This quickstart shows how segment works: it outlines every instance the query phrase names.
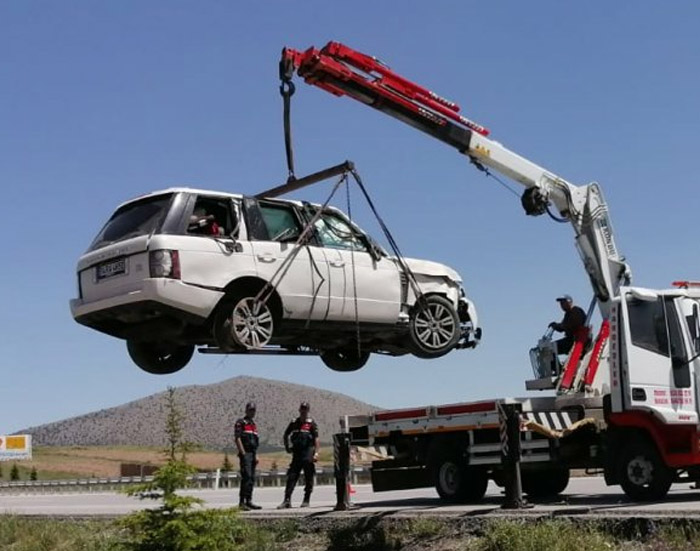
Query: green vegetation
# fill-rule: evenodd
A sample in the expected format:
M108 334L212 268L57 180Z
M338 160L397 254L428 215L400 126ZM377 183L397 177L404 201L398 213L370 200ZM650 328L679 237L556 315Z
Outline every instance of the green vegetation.
M84 521L80 522L73 522L50 520L34 520L9 516L0 516L0 549L16 551L58 551L69 550L92 551L109 551L117 540L118 532L114 529L105 529L105 523Z
M239 517L235 509L207 511L201 510L191 511L189 518L173 522L163 541L141 540L140 547L135 547L128 528L123 527L123 521L52 520L19 518L9 515L0 515L0 549L16 551L133 551L137 549L167 551L296 551L301 549L319 551L480 551L599 551L700 551L700 527L691 522L648 527L648 531L634 535L617 533L610 525L559 520L487 521L481 526L461 527L453 519L418 518L396 522L385 522L378 518L365 518L342 528L329 528L326 533L317 526L309 530L302 520L290 519L257 523Z
M433 518L423 517L419 517L409 522L406 532L416 539L423 539L432 538L440 535L445 532L446 527L444 521Z
M580 551L584 549L588 551L609 551L616 548L615 540L599 531L566 521L526 522L505 521L490 524L481 538L474 542L472 549L476 551Z

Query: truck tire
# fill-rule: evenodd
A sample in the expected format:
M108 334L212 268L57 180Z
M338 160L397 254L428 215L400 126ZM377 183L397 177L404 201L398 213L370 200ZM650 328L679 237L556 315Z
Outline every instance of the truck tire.
M662 499L667 493L673 481L673 471L665 465L656 448L653 444L646 442L638 442L621 448L618 463L618 479L626 495L631 499L637 501L650 501Z
M463 465L457 454L448 454L435 462L433 467L434 485L441 499L450 503L470 503L480 501L486 493L488 477L483 469Z
M130 356L134 363L143 370L152 374L162 375L174 373L185 367L192 357L194 352L194 345L180 345L173 343L165 343L141 341L127 340L127 349Z
M426 359L438 358L450 352L458 344L461 334L459 318L454 306L448 299L438 295L428 295L416 303L411 314L409 324L409 348L415 356Z
M526 472L522 472L522 490L532 498L552 498L563 492L569 484L570 472L568 468L555 468L553 469L541 470Z

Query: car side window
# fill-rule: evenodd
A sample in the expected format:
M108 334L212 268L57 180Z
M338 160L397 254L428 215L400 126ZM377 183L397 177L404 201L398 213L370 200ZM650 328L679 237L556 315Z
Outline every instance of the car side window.
M266 203L260 203L259 208L271 241L287 242L296 240L301 234L302 228L294 208L290 205L286 205Z
M206 196L198 196L191 214L188 221L187 233L191 234L218 237L222 237L229 236L238 230L237 216L234 210L232 201L228 198L221 198Z
M368 252L367 244L358 232L350 226L348 222L344 220L335 214L328 212L324 212L315 224L315 229L319 240L324 247L357 251L362 252Z

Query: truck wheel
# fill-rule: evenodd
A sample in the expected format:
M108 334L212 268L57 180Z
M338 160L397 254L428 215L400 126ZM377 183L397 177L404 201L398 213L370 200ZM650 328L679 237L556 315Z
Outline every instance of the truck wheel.
M350 347L346 348L321 351L320 355L321 359L326 366L335 371L342 372L349 372L358 370L366 364L370 356L370 352L360 351L358 352L357 347Z
M629 498L638 501L648 501L661 499L666 495L673 481L673 472L664 463L655 447L648 443L635 443L621 449L618 465L618 478L624 491Z
M223 350L248 349L260 349L267 345L272 337L275 325L273 313L268 302L259 301L253 296L242 294L238 294L226 299L218 309L214 322L214 336L218 346Z
M429 295L416 303L410 317L409 328L409 342L411 351L415 356L427 359L440 357L451 351L459 341L460 335L460 327L459 318L454 306L448 299L438 295Z
M462 465L456 455L451 455L439 460L434 468L435 487L440 497L444 500L451 503L466 503L480 501L486 493L488 481L486 474L482 469Z
M143 370L149 373L161 375L174 373L185 367L192 357L194 352L194 345L180 345L173 343L168 343L150 342L129 340L127 343L127 349L130 356L134 363Z
M570 476L569 469L562 468L545 470L528 472L522 472L522 490L532 498L551 498L556 496L564 491L568 485Z

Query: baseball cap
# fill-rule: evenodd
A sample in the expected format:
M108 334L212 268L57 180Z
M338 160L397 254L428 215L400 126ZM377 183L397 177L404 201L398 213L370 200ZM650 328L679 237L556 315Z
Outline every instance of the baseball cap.
M556 301L560 302L563 301L569 302L573 302L573 300L571 296L567 294L565 294L556 298Z
M248 402L245 407L246 410L256 410L256 406L255 402L251 402Z
M308 402L304 401L300 403L300 409L310 409L310 406Z

